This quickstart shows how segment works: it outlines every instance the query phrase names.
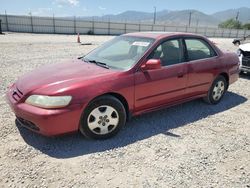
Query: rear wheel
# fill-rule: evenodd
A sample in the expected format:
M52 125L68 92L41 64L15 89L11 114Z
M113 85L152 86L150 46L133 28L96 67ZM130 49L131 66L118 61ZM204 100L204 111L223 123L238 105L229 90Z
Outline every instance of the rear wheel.
M84 112L80 122L80 130L82 134L89 138L100 139L104 139L109 138L113 136L118 133L118 132L125 123L126 121L126 112L124 107L122 103L116 98L112 96L108 95L107 96L103 96L96 99L91 102L87 107Z
M217 77L214 81L208 92L207 98L206 96L204 99L205 101L210 104L218 104L220 102L224 95L227 89L228 85L228 84L224 77L220 75L220 76Z

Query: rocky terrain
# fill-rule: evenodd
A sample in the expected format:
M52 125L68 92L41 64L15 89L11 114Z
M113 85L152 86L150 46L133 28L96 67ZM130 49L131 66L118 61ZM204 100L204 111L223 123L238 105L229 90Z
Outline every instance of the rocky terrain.
M221 103L215 106L208 105L199 100L194 101L159 111L133 118L117 136L109 140L99 141L86 139L78 133L59 137L47 138L31 132L16 124L14 115L5 101L6 88L16 80L19 76L45 64L50 64L77 57L85 54L98 45L111 38L110 36L81 36L81 42L90 42L94 44L89 46L80 45L76 43L76 36L64 35L49 35L8 33L0 36L0 179L0 187L127 187L242 187L250 187L250 76L242 76L237 83L231 86ZM232 39L211 39L225 50L235 51L237 49L231 43Z

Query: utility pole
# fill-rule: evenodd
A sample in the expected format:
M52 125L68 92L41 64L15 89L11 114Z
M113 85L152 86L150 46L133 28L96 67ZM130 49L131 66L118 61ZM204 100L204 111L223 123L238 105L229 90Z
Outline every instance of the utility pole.
M53 13L53 27L54 35L56 33L55 26L55 17Z
M154 24L156 24L156 7L154 5Z
M239 17L239 12L240 14L239 10L236 15L236 19L235 17L236 21L238 21Z
M191 24L191 18L192 20L191 16L192 18L192 12L190 12L189 15L189 28Z
M33 33L34 32L33 23L32 12L31 11L29 12L31 24L31 32Z
M5 9L5 13L6 23L7 31L9 31L9 29L8 18L7 13Z

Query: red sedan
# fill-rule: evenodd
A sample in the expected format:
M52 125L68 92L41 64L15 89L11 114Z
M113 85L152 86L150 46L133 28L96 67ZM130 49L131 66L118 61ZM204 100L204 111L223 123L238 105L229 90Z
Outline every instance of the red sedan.
M10 87L7 93L7 98L11 107L15 114L19 123L31 130L47 136L62 134L80 130L83 135L92 138L101 139L113 136L123 127L128 119L133 116L189 101L198 98L202 98L210 104L218 104L230 85L238 79L239 67L239 59L235 53L224 53L205 37L186 33L158 33L148 32L127 34L117 37L96 49L85 56L69 62L54 65L50 65L25 75Z

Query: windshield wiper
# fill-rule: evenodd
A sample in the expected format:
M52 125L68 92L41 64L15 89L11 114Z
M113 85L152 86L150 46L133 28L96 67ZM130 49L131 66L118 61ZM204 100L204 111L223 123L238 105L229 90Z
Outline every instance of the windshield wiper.
M87 62L96 64L97 65L105 68L107 69L111 68L106 64L101 62L99 62L95 60L91 60L84 58L82 59Z
M82 59L86 56L81 56L76 59Z

